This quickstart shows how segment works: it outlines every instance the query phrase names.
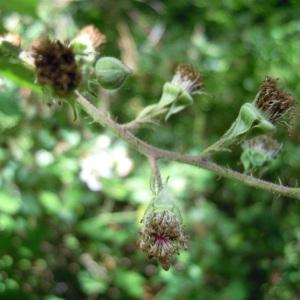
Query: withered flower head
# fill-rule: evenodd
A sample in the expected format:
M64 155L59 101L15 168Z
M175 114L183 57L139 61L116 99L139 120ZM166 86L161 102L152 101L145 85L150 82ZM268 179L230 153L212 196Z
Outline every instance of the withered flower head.
M75 39L77 39L81 41L82 43L95 49L99 48L102 45L106 43L106 36L99 31L96 27L92 25L88 25L81 29L79 33L77 35Z
M262 136L258 136L246 141L242 144L242 148L245 150L249 150L263 153L268 160L271 160L275 158L279 153L282 147L282 145L280 144L275 140L271 137L267 135L260 135Z
M179 86L190 95L191 95L199 91L203 86L203 82L202 78L200 74L194 70L192 66L187 64L180 64L176 69L174 77L173 75L172 83Z
M143 220L143 227L140 234L139 245L142 250L147 254L149 258L156 258L160 263L165 270L168 270L172 264L173 256L179 254L179 249L187 249L187 239L184 233L181 221L175 213L171 211L166 209L167 210L154 210L149 213Z
M264 112L269 119L273 124L283 117L287 113L288 113L293 109L295 105L295 101L292 96L288 93L278 88L276 79L270 77L266 77L266 78L262 83L260 90L255 100L255 104L257 108Z
M73 90L77 88L80 82L80 75L72 48L65 45L59 41L51 41L46 37L35 42L32 46L32 57L33 55L37 76L37 80L39 84L49 86L60 96L67 96L71 94Z

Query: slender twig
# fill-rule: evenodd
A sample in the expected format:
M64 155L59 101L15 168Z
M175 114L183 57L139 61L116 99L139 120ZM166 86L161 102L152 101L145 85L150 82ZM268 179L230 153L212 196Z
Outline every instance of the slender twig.
M163 159L174 161L191 165L211 171L220 176L237 180L247 185L274 193L293 198L300 199L300 188L293 188L273 183L253 177L230 169L216 164L210 160L206 153L198 155L183 154L176 152L162 149L149 144L137 137L129 130L116 122L106 113L98 109L76 90L77 97L78 95L77 101L84 111L97 122L103 126L110 129L118 136L129 143L131 145L139 152L147 157L151 157L156 160Z
M148 156L149 163L151 168L153 179L153 185L154 191L155 193L159 193L163 188L163 184L162 180L158 163L158 160L152 157L153 156Z

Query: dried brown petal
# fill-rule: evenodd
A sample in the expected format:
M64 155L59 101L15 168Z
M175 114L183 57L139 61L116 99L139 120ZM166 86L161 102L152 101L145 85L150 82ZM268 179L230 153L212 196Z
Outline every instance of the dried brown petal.
M287 113L293 109L295 105L295 101L292 96L288 93L278 88L277 84L277 80L270 77L266 77L262 84L259 92L255 102L256 107L265 113L271 122L275 123Z
M69 96L75 88L77 88L80 82L80 75L72 48L66 46L59 41L51 41L46 37L35 42L32 46L32 55L34 59L34 62L36 69L38 84L51 86L56 93L60 96Z

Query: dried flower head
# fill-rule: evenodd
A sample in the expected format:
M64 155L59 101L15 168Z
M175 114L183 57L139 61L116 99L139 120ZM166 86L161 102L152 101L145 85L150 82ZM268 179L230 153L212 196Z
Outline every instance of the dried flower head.
M295 105L295 101L292 96L288 93L278 88L277 84L277 80L270 77L266 77L266 78L262 83L260 90L255 100L255 104L257 108L264 112L269 119L273 124L283 117L287 113L288 113L293 109Z
M160 263L165 270L169 269L172 263L173 256L179 253L180 248L187 249L187 239L184 233L181 221L175 213L169 210L153 210L144 218L143 222L143 226L142 230L140 234L139 245L142 250L151 258L156 258Z
M281 143L280 145L276 140L267 135L260 135L262 136L255 137L249 140L245 141L242 145L243 150L249 150L253 152L260 152L264 154L267 160L271 160L275 158L279 153L282 147Z
M192 66L187 64L181 64L183 65L179 65L176 69L174 77L173 75L172 83L179 86L190 95L191 95L199 91L203 86L203 82L202 78L200 74L194 70Z
M246 141L242 144L243 152L241 156L241 161L246 172L250 171L253 172L259 171L261 175L265 172L268 168L269 163L276 158L280 151L282 147L278 142L269 136L265 135L261 135Z
M75 39L80 41L84 44L89 48L97 49L98 48L102 45L106 43L106 36L99 31L96 27L92 25L88 25L81 29L79 33L77 35Z
M58 96L67 96L71 94L74 89L78 87L81 78L72 48L65 45L59 41L51 41L46 37L35 42L32 46L32 54L36 70L38 83L42 85L46 85L51 87Z

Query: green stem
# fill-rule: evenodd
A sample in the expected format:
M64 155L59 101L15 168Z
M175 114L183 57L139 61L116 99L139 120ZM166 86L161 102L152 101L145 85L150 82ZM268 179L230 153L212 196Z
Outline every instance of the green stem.
M209 160L206 152L199 155L194 155L182 154L177 152L165 150L151 145L136 137L130 130L114 121L108 114L98 109L76 90L77 97L77 102L87 114L104 127L111 129L116 135L127 142L139 152L147 157L151 157L156 160L163 159L174 161L191 165L211 171L216 174L223 177L234 179L247 185L281 195L297 199L300 199L300 188L293 188L284 186L279 184L275 184L252 176L241 173L219 165Z

